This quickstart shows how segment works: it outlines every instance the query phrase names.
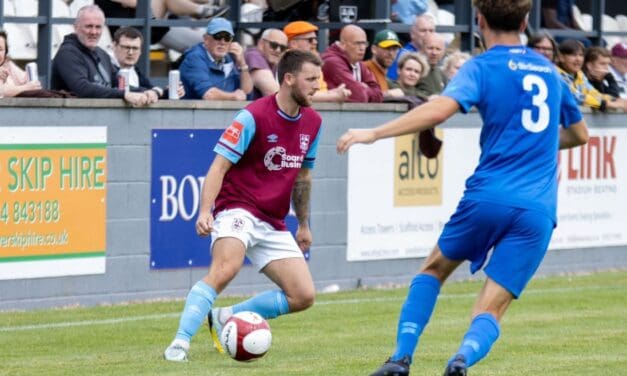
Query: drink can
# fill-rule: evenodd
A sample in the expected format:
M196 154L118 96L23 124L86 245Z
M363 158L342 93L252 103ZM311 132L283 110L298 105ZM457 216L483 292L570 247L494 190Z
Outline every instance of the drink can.
M130 77L130 70L126 68L123 68L118 71L118 88L119 90L123 90L126 92L124 93L129 92L130 88L129 75Z
M37 63L33 62L29 63L25 66L29 81L37 81L39 80Z
M177 89L178 90L180 79L180 72L177 70L171 70L168 77L169 79L168 85L169 89L169 92L168 99L174 100L178 100L179 98Z

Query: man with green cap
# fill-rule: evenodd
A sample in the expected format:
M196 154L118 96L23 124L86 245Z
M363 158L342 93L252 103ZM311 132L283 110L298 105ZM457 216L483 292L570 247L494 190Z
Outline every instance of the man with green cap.
M388 69L394 61L399 50L402 46L398 37L394 31L387 29L379 31L375 36L371 48L372 58L365 62L366 67L372 72L383 93L389 90L389 87L386 80L386 74Z

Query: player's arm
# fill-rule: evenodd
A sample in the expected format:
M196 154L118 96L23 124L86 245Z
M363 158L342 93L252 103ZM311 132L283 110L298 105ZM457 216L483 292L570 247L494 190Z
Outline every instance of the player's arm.
M301 168L296 179L292 192L292 203L298 222L298 227L296 235L296 240L301 250L305 251L311 246L312 240L312 235L309 226L309 208L312 182L311 173L309 168Z
M196 225L196 230L199 236L207 236L213 229L213 219L212 210L216 198L222 186L224 177L233 164L227 158L217 153L216 156L208 171L203 184L201 195L200 209Z
M570 148L582 145L588 142L589 137L588 130L585 121L583 119L578 122L571 125L567 128L560 128L559 141L559 148L562 149Z
M440 96L435 99L417 107L401 116L378 127L369 129L351 129L339 138L337 144L337 151L341 154L346 152L354 143L361 143L370 144L380 139L413 133L431 128L441 123L456 113L459 109L459 105L457 101L447 96Z

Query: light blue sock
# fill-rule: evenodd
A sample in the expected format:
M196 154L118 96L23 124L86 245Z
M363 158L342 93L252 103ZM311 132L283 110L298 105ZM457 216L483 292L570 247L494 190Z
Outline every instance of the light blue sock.
M489 313L483 313L478 315L473 319L469 328L464 336L463 341L456 355L460 354L464 356L468 367L472 366L486 356L494 343L498 338L500 333L499 324L495 317ZM455 356L449 360L449 364L453 360Z
M414 277L411 283L407 297L401 310L397 332L397 346L395 351L391 358L394 361L400 360L407 355L411 360L421 334L428 322L434 309L440 289L441 283L437 278L427 274L419 274Z
M232 306L232 310L233 314L244 311L252 311L257 313L266 319L272 319L285 314L289 313L289 305L285 293L280 290L268 290L252 297L249 299L236 305Z
M207 316L217 296L216 290L201 280L193 286L188 294L183 312L181 316L178 330L175 338L184 340L190 342L192 337L198 330Z

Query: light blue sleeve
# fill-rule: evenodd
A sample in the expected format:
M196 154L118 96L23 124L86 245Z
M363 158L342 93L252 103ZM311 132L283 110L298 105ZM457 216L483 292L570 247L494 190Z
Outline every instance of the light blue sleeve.
M480 69L475 59L472 59L461 66L461 68L458 72L448 84L441 95L450 97L458 103L462 112L466 113L474 106L478 104L481 98L482 77Z
M254 118L250 112L244 109L240 111L236 114L232 123L223 133L213 150L227 159L234 164L238 162L244 153L248 148L255 134L256 128L256 124Z
M314 140L311 144L303 162L302 167L306 168L311 169L314 167L314 163L316 158L319 141L322 132L322 128L321 126Z

